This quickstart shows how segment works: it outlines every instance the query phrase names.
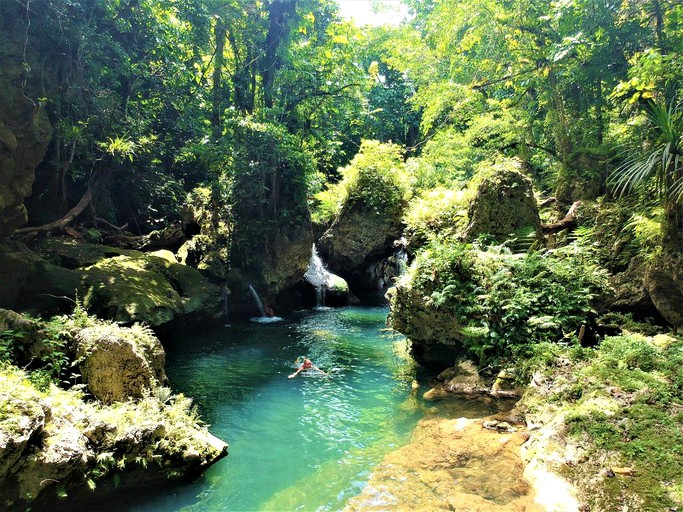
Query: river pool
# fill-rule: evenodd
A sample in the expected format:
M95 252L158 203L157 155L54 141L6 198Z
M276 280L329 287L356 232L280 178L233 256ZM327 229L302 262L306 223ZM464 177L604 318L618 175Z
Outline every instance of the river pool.
M411 432L420 418L440 411L421 401L421 391L413 392L411 382L425 379L407 354L405 338L385 329L385 321L388 311L385 307L351 307L339 309L320 309L296 313L280 322L238 324L184 336L168 348L167 371L174 391L193 397L212 434L229 442L229 456L216 464L195 482L128 496L126 510L139 512L198 511L341 510L348 499L361 491L374 467L387 453L408 442ZM295 359L305 354L331 375L303 374L294 379L286 378L295 370ZM473 417L487 413L480 405L462 403L446 413Z

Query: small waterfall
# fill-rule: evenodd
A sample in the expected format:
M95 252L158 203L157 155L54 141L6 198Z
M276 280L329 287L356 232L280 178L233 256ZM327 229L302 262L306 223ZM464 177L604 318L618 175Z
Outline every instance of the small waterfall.
M228 296L230 292L227 286L221 286L221 294L220 296L222 315L225 325L228 325L229 313L229 305Z
M265 309L263 304L261 300L253 286L249 283L249 288L254 299L254 301L258 308L261 317L267 317Z
M408 263L408 255L404 247L402 245L395 254L395 267L396 277L399 277L405 273L407 269Z
M329 280L330 274L327 270L318 254L315 244L312 247L312 253L309 262L309 266L303 278L314 287L316 291L316 303L317 307L323 307L325 304L325 297L327 288L329 284Z

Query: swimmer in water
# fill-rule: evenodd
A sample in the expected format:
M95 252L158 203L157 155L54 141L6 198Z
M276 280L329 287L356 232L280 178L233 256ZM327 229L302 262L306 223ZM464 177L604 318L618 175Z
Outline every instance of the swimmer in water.
M302 359L303 362L296 372L288 376L289 379L294 378L300 373L305 370L313 369L325 375L329 375L328 374L314 365L311 360L304 356L297 359L297 365Z

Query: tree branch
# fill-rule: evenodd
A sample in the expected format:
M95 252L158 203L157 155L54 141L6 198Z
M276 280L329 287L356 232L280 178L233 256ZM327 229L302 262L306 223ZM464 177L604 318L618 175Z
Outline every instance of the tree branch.
M53 222L39 226L22 228L15 231L16 234L39 232L49 232L62 230L82 213L90 203L92 199L92 192L90 188L88 188L75 207L70 210L64 217Z
M576 225L576 213L581 202L581 201L574 202L565 216L562 220L552 223L547 223L541 224L541 229L543 233L556 233L565 229L571 228Z

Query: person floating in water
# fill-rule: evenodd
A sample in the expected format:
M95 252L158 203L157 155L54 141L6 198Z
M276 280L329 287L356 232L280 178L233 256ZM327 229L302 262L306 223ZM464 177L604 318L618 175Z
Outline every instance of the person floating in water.
M313 369L323 374L323 375L327 375L327 373L317 367L313 364L311 360L304 356L297 359L297 365L302 359L303 361L300 367L296 371L296 372L288 376L289 379L294 378L300 373L305 370Z

